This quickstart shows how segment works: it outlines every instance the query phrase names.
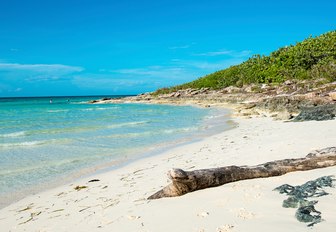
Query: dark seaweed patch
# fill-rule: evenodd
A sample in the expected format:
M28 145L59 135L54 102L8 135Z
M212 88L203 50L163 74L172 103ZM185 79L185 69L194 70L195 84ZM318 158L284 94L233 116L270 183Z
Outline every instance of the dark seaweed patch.
M279 186L273 190L279 191L280 194L285 194L289 196L288 198L284 200L282 206L286 208L298 208L295 215L298 221L306 223L310 223L306 226L310 227L322 221L321 212L316 210L315 205L319 202L315 200L309 202L308 198L315 197L319 197L324 196L329 194L322 188L329 187L334 187L333 182L335 179L331 176L324 176L312 181L309 181L302 185L297 186L293 186L286 184Z

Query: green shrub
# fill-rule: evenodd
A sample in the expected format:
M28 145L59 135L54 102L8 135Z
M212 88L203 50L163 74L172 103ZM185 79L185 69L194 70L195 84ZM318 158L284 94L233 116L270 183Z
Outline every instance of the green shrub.
M213 89L218 89L230 86L236 86L240 87L244 85L255 83L256 84L277 84L282 83L287 80L299 80L324 79L330 82L336 81L336 31L331 31L314 38L310 37L296 44L281 48L273 52L268 56L254 55L243 63L213 73L200 78L194 81L181 85L169 88L160 89L156 93L168 93L179 89L207 87Z

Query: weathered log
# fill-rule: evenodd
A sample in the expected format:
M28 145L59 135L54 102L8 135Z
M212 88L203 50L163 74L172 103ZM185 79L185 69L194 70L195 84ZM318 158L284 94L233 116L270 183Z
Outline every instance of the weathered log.
M314 151L310 153L304 158L279 160L253 166L229 166L217 168L189 171L185 171L181 169L173 169L168 172L168 178L173 182L161 190L150 196L148 199L157 199L165 197L174 197L183 195L190 192L207 188L219 186L224 184L241 180L259 178L264 178L274 176L279 176L290 172L310 170L320 168L328 167L336 165L336 147L329 147L323 149Z

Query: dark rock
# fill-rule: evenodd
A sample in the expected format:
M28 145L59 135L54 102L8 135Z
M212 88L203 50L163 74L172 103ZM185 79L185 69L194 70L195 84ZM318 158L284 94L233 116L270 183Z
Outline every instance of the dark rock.
M306 121L315 120L317 121L330 120L334 119L336 114L336 105L334 104L331 104L327 105L322 105L313 107L303 108L302 110L297 117L295 117L293 121Z
M88 188L88 186L79 186L79 185L74 188L74 189L78 191L82 190L83 189Z
M181 93L180 92L176 92L174 95L174 97L180 97L181 95Z
M243 106L244 109L251 109L257 106L256 105L255 103L248 103Z
M99 102L98 100L92 100L88 102L91 103L91 104Z
M173 96L177 93L175 92L173 92L169 94L168 97L170 98L175 97Z
M200 93L206 93L211 89L209 88L201 88L200 91Z
M190 91L190 95L196 95L200 93L200 91L199 90L195 90L191 92Z
M103 100L101 101L105 101L110 100L113 98L106 97L101 99Z

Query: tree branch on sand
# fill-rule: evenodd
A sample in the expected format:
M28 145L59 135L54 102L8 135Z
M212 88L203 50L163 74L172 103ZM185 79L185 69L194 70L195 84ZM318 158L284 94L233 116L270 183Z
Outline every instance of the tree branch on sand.
M187 193L207 188L219 186L228 183L242 180L258 178L263 178L283 175L290 172L310 170L315 169L328 167L336 165L336 147L330 147L319 150L316 150L310 153L304 158L290 159L279 160L253 166L229 166L217 168L189 171L185 171L181 169L173 169L168 172L168 178L173 182L151 196L147 199L157 199L165 197L174 197L183 195Z

